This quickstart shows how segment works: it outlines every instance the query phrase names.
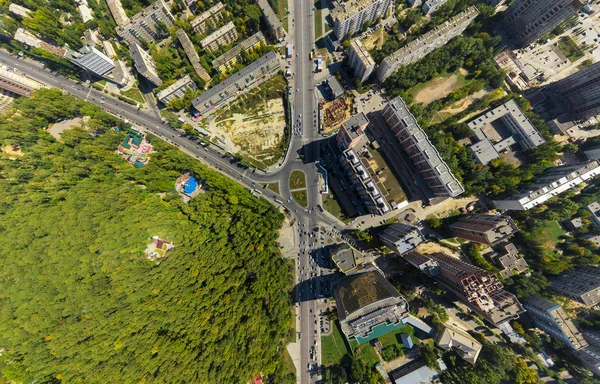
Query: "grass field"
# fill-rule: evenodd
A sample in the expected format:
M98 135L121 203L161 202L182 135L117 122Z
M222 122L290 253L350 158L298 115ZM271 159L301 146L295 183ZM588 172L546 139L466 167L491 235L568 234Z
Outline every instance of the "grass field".
M314 6L316 9L314 13L315 17L315 40L321 37L322 35L323 28L322 23L323 25L323 20L321 6L321 0L314 2Z
M331 194L324 194L322 200L322 205L325 210L337 218L341 221L347 224L352 220L347 218L343 213L341 208L339 204Z
M584 53L579 46L575 43L571 37L567 36L562 36L558 42L558 46L568 59L572 62L577 60L582 57L583 57Z
M305 174L301 171L297 170L293 170L290 176L289 183L290 190L291 189L305 188L306 186L306 179Z
M434 78L426 82L418 84L407 91L414 97L414 103L421 102L428 104L444 97L448 94L466 85L471 81L473 81L465 78L466 71L460 69L452 73L443 72Z
M350 353L348 346L339 328L339 323L336 321L333 328L331 336L325 336L321 337L322 349L322 361L323 365L328 366L338 364L343 356Z
M382 192L389 201L393 201L399 203L407 199L406 195L400 184L383 157L378 151L370 151L371 154L374 161L377 165L376 171L382 170L381 172L377 177L381 182L385 188Z
M359 345L356 341L351 341L350 347L353 351L360 350L360 353L353 353L358 357L365 362L368 367L372 367L381 361L380 360L376 352L374 347L369 343L364 343Z
M301 207L306 208L308 205L307 197L307 193L305 189L300 191L296 191L291 193L291 194L293 198Z
M550 222L546 222L546 224L532 234L536 239L538 239L543 246L545 250L552 251L556 248L556 244L561 240L558 238L566 234L564 232L556 221L552 221Z
M120 94L131 99L140 103L145 103L145 100L143 96L138 89L139 88L132 87L132 88L126 91L120 91Z
M279 194L279 183L277 182L273 183L271 183L267 184L267 188L277 194Z

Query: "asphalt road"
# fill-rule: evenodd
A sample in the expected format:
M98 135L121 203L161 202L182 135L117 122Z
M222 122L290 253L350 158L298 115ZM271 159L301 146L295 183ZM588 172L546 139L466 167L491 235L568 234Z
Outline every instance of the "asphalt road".
M319 149L315 142L318 138L314 112L317 108L314 92L313 62L309 58L309 52L314 46L314 17L311 3L298 1L295 5L295 49L298 56L294 61L296 72L293 100L294 110L294 121L300 116L303 126L303 136L291 135L290 149L285 161L279 169L268 174L261 171L242 168L230 163L229 158L211 147L204 148L197 142L188 137L180 136L182 132L171 127L155 113L140 110L109 95L44 68L42 64L35 61L14 56L5 51L0 50L0 61L21 73L48 86L61 89L65 92L94 104L120 117L170 143L189 155L212 167L250 189L256 188L262 192L262 196L274 204L284 206L296 220L296 226L307 232L320 225L334 226L338 223L320 213L316 206L321 203L315 162L318 161ZM319 337L316 321L317 317L317 308L314 298L318 296L320 289L318 279L311 277L313 272L318 276L318 267L311 253L319 248L317 238L309 239L305 233L303 238L305 242L304 252L298 253L296 277L297 284L296 295L299 306L296 311L300 319L301 345L300 369L297 373L300 383L313 383L318 378L314 369L309 371L309 367L315 367L320 360L320 350L317 345ZM289 184L289 174L295 169L302 170L306 174L307 187L308 209L303 208L290 199ZM279 182L280 196L267 189L262 189L258 183ZM311 359L310 350L313 345L319 353ZM304 148L304 160L299 157L300 150Z

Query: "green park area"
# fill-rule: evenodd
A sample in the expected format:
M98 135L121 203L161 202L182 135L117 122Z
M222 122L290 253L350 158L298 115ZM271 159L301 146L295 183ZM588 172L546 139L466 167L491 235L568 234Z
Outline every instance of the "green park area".
M322 361L323 365L327 366L339 364L343 356L350 353L348 345L339 327L339 322L336 321L333 325L331 335L321 337L322 351Z
M341 221L347 224L352 220L345 216L340 205L333 195L330 190L330 194L322 194L322 205L325 210L337 218Z
M120 94L123 96L133 100L139 103L145 103L145 100L143 96L137 87L133 87L128 90L124 91L120 91Z
M315 21L314 19L315 33L315 40L320 38L322 34L323 28L323 19L321 5L321 1L319 0L314 3L315 10L314 13Z
M289 186L291 190L302 188L306 188L306 178L304 172L297 170L293 170L290 176L289 182Z
M560 49L571 62L575 61L582 57L583 57L584 53L581 49L570 36L562 36L558 42L558 46Z
M265 184L267 188L277 194L279 194L280 193L279 188L279 183L277 182L273 182L275 183L271 183Z
M299 190L301 191L297 191L291 192L292 197L301 207L306 208L308 205L307 193L306 190Z

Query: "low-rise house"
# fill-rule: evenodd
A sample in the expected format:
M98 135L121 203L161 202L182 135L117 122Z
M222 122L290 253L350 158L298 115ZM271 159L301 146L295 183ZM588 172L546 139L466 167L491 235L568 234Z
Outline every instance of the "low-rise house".
M496 248L497 252L491 258L492 260L500 270L501 277L505 279L509 278L528 269L528 264L518 253L517 248L511 242L507 242L498 245Z
M438 333L435 342L439 347L447 351L453 350L464 360L471 364L475 364L483 345L476 340L466 332L448 324L441 324L438 329Z

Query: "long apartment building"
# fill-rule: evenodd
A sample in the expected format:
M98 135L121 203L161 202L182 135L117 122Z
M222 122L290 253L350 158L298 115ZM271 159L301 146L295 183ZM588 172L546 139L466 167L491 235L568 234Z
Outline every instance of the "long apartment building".
M589 345L580 331L579 331L561 306L540 297L532 296L524 299L523 305L526 310L529 317L535 325L537 327L557 339L571 348L577 350L584 348Z
M152 43L166 35L158 25L162 24L169 28L174 25L174 17L169 11L166 3L162 0L158 0L131 18L129 22L116 28L117 33L128 45L141 44L143 40L148 43Z
M413 250L420 244L424 242L425 240L420 231L417 227L399 223L393 223L385 228L383 232L379 234L379 237L384 244L390 249L400 255Z
M509 6L504 18L504 25L505 29L517 44L524 47L534 42L544 35L549 32L566 19L577 12L584 5L578 0L516 0Z
M43 86L41 84L26 77L17 74L13 72L2 66L0 66L0 89L21 96L30 96L33 91Z
M180 28L176 33L179 41L183 48L185 53L193 67L197 75L206 83L211 82L211 77L205 69L200 62L199 56L196 51L194 46L186 32Z
M563 273L556 278L550 280L550 289L555 292L587 306L596 306L600 301L600 267L584 267Z
M266 23L269 29L271 36L278 41L283 41L286 35L282 23L273 10L271 6L267 0L257 0L257 3L261 10Z
M209 29L216 29L218 24L224 20L224 5L219 2L206 11L196 17L190 21L190 26L195 33L200 34L205 34L209 32Z
M500 157L500 152L510 149L514 144L518 144L522 149L528 149L533 148L545 143L545 140L518 106L514 100L511 100L475 118L467 124L474 131L477 142L469 147L477 160L482 164L487 164L492 160Z
M418 124L415 117L411 114L400 95L390 101L384 109L382 115L387 126L393 133L433 193L437 197L455 197L463 193L464 189L460 183L452 173L449 167L443 160L434 145L430 142L428 137Z
M183 97L188 89L196 90L198 88L189 75L186 75L157 94L157 98L165 105L172 100Z
M384 59L380 65L377 75L381 82L385 80L402 66L415 62L422 58L437 48L442 46L455 37L463 33L470 23L477 17L479 13L476 7L472 6L444 23L403 47Z
M515 210L528 210L545 202L551 198L571 189L575 188L580 184L600 174L600 161L596 160L583 164L552 167L542 174L535 178L534 184L527 188L523 189L517 194L507 198L494 200L492 202L496 208L500 209Z
M489 272L448 255L441 253L428 254L426 255L413 251L405 254L404 259L412 265L430 276L456 296L474 311L494 325L498 325L517 318L524 310L521 304L514 295L504 290L502 285L495 274Z
M353 39L350 43L347 64L353 70L354 76L359 78L364 83L371 75L375 67L375 63L372 57L363 45L359 39Z
M236 97L240 92L253 87L265 81L274 75L280 67L280 63L276 53L271 51L233 75L194 99L192 103L194 107L200 114L204 114L218 108Z
M229 45L234 42L238 39L238 34L233 23L234 22L229 22L223 26L200 41L200 44L203 49L210 51L214 51L223 46Z
M212 61L212 66L221 74L225 73L233 69L242 56L243 52L249 53L250 51L259 47L262 45L266 45L266 39L262 32L260 31L246 39L234 47Z
M393 0L353 0L345 2L339 0L334 3L335 7L330 14L334 22L334 27L333 32L340 41L348 34L352 35L361 30L362 26L366 24L371 24L379 18L383 18L390 7L393 3Z
M488 245L494 245L506 239L519 230L510 216L502 216L482 214L473 214L460 217L457 221L451 224L450 227L454 236Z
M120 1L121 0L106 0L107 4L115 22L119 26L127 24L130 21L124 10Z
M156 70L156 66L154 61L151 55L147 53L144 49L137 44L133 44L129 46L130 50L130 53L135 66L137 72L153 84L159 87L163 83L158 74Z
M588 119L600 114L600 61L571 75L566 78L555 83L553 86L567 104L570 112L575 118L582 119Z

